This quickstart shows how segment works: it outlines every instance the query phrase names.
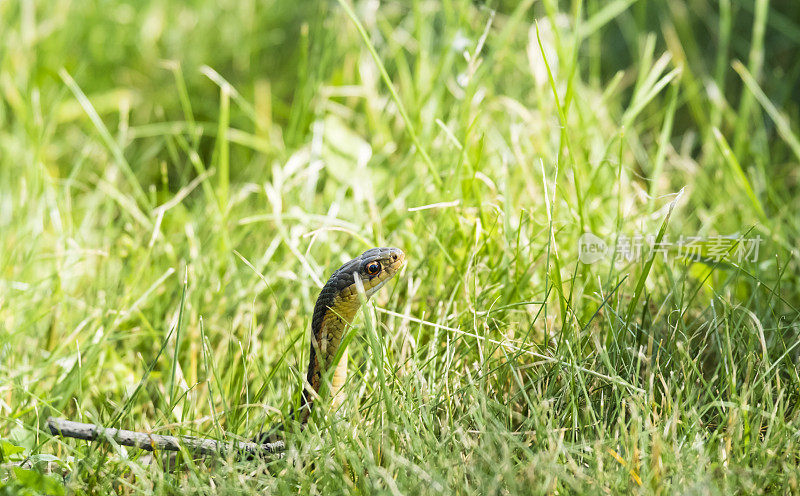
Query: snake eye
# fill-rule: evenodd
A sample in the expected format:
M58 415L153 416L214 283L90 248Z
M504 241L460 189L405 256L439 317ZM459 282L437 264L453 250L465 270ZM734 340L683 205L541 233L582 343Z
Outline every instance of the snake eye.
M379 273L381 269L381 267L380 263L376 262L371 262L373 263L368 264L365 269L368 275L373 276Z

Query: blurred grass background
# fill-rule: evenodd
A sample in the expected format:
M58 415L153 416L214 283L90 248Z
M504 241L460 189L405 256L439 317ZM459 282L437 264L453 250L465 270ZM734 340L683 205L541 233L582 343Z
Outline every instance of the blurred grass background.
M759 0L466 2L136 2L0 2L0 484L7 495L30 491L101 494L150 492L245 493L562 493L605 492L788 493L800 491L800 379L798 375L800 103L800 7L795 2ZM124 428L245 439L289 411L304 374L310 313L319 289L332 270L368 247L398 245L409 255L408 269L374 298L354 327L347 401L339 415L319 416L308 431L289 434L287 458L268 462L192 461L173 472L143 462L140 452L53 438L42 429L49 414ZM613 247L617 236L762 238L757 260L690 261L679 254L582 264L578 239L590 231Z

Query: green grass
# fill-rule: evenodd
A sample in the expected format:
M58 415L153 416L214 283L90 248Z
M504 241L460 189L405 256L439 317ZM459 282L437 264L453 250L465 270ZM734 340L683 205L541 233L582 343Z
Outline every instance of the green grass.
M464 1L392 3L239 2L182 4L85 2L0 2L0 440L0 494L212 493L234 494L443 493L617 493L800 493L800 215L800 21L794 3L738 0L669 2L603 1L492 3L493 10ZM353 325L347 400L338 415L319 412L307 431L287 433L288 456L270 461L196 460L182 455L176 471L146 463L138 450L51 437L44 429L48 415L132 429L230 439L246 439L291 410L304 374L310 313L320 286L332 270L368 247L401 246L409 256L408 268L367 304ZM675 243L682 237L734 236L719 260L710 241L701 244L702 261L692 262L675 250L581 264L578 239L587 230L613 244L639 234ZM756 261L737 262L743 237L763 239Z

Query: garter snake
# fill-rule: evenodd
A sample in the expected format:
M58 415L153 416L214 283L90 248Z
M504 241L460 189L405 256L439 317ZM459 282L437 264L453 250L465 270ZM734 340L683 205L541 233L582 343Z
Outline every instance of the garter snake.
M320 292L315 304L312 317L309 359L305 386L301 394L300 410L296 414L302 428L308 421L314 401L319 397L326 371L332 366L340 347L347 326L351 324L361 304L356 278L360 279L367 299L375 293L402 268L405 261L405 253L397 248L382 247L369 249L357 257L344 264L333 273ZM329 396L335 405L341 401L340 392L346 378L347 370L347 351L345 348L330 381ZM272 436L265 433L254 438L259 442L267 442Z

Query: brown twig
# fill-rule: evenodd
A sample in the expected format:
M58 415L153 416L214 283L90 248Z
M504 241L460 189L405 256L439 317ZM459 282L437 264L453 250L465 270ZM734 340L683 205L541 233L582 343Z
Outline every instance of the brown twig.
M222 442L211 439L188 436L178 437L110 428L92 424L82 423L51 417L47 421L48 427L53 435L68 437L92 441L112 441L121 445L134 447L149 451L161 450L172 451L179 451L183 447L191 452L206 455L216 455L223 454L232 449L239 456L248 456L255 457L283 452L285 448L283 441L262 444L250 442Z

